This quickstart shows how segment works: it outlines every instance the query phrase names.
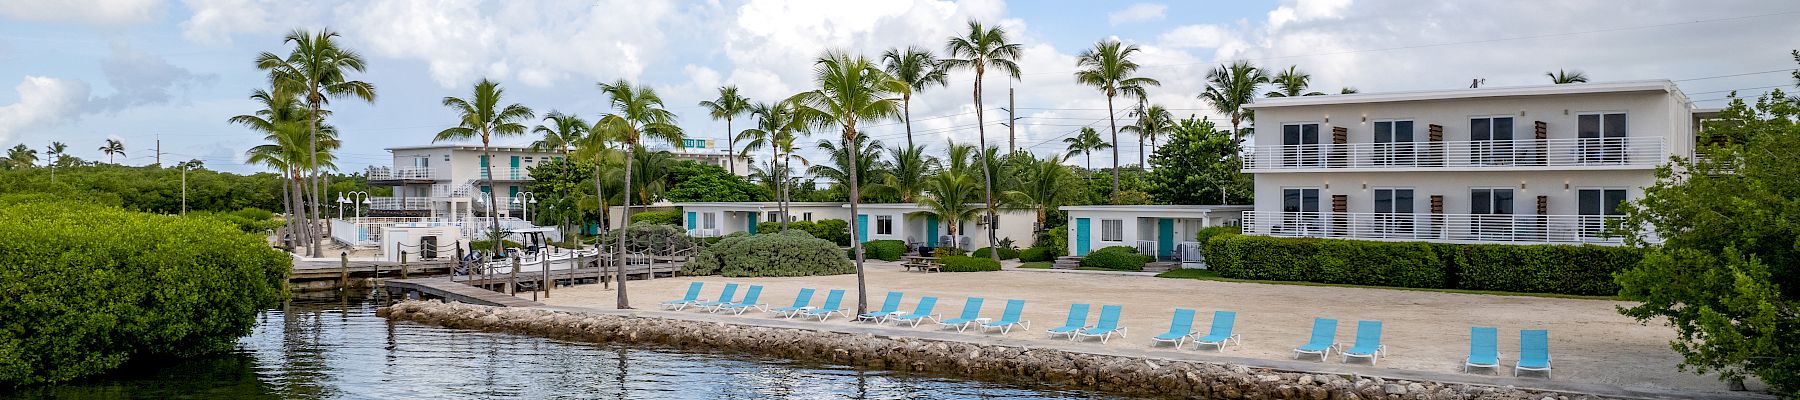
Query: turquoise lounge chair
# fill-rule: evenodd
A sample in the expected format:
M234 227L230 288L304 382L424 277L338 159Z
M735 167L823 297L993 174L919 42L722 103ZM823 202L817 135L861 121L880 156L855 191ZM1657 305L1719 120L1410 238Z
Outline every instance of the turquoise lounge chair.
M1170 328L1166 333L1153 337L1154 344L1167 343L1173 343L1175 348L1179 348L1192 333L1192 324L1195 314L1195 310L1188 309L1176 308L1172 318Z
M984 299L979 297L969 297L966 301L961 314L959 317L941 321L938 321L939 327L955 325L960 333L970 325L976 323L979 318L980 309L984 303Z
M856 320L873 320L878 322L882 321L887 317L900 313L898 309L903 296L903 292L893 291L889 291L884 300L882 307L878 311L868 312L857 316Z
M798 293L792 306L769 309L764 311L775 313L790 318L795 314L801 311L809 308L810 301L816 290L812 288L802 288Z
M888 319L902 323L911 322L913 327L916 327L926 319L938 320L938 315L932 313L935 307L937 301L937 297L927 296L921 298L914 311L909 314L896 314Z
M1072 340L1079 340L1088 337L1101 337L1103 345L1113 334L1118 334L1121 336L1126 336L1126 328L1118 326L1119 315L1121 311L1121 307L1117 305L1104 305L1101 310L1101 314L1098 321L1095 326L1077 331L1072 337Z
M1340 351L1343 358L1341 362L1348 362L1349 358L1368 358L1372 366L1376 365L1379 357L1386 355L1386 347L1381 341L1382 322L1377 320L1363 320L1358 322L1357 332L1354 345L1349 349Z
M1493 327L1471 327L1469 354L1465 361L1464 372L1470 372L1471 368L1497 368L1499 364L1499 356L1497 350L1497 329Z
M983 333L989 329L1001 329L1003 335L1009 333L1012 326L1022 326L1026 329L1029 329L1030 321L1020 321L1024 300L1013 299L1008 301L1006 305L1001 318L997 321L982 322L981 326Z
M1085 322L1090 306L1089 304L1071 304L1065 325L1046 330L1052 337L1056 335L1066 335L1072 338L1076 332L1086 327Z
M739 284L733 283L727 283L723 289L720 296L717 301L703 302L696 302L691 305L697 308L716 307L731 303Z
M698 301L698 297L702 289L703 283L698 281L691 283L682 299L665 301L660 303L662 308L666 308L677 309Z
M1309 342L1295 349L1295 359L1299 358L1301 354L1315 354L1320 356L1320 361L1324 361L1330 352L1336 349L1335 336L1338 321L1334 319L1322 318L1315 318L1311 338Z
M1520 330L1520 358L1515 365L1514 375L1517 376L1520 370L1535 371L1544 371L1546 379L1551 377L1551 357L1548 346L1547 330Z
M1207 336L1194 338L1193 342L1197 350L1203 345L1212 345L1222 353L1224 346L1234 339L1241 348L1241 336L1234 333L1235 311L1216 311L1211 323L1211 330Z
M735 303L720 305L715 307L711 312L717 312L721 310L734 311L739 315L748 310L754 308L762 308L762 305L757 304L760 298L760 294L763 288L761 285L751 285L743 299Z
M807 309L796 314L807 317L818 317L820 321L824 321L833 313L841 314L847 317L849 316L849 312L841 307L841 302L846 290L842 289L834 289L829 292L826 300L820 307Z

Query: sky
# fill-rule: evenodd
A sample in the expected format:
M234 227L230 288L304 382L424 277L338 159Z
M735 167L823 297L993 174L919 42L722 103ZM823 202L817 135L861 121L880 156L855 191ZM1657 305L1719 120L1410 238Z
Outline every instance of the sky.
M1115 39L1140 46L1140 74L1160 80L1147 101L1170 108L1177 117L1220 117L1198 99L1207 69L1240 59L1274 70L1293 66L1311 75L1313 89L1328 92L1351 86L1365 92L1466 88L1472 79L1485 79L1487 87L1546 84L1546 71L1579 69L1596 81L1671 79L1703 108L1723 106L1731 89L1752 94L1794 85L1790 50L1800 44L1800 3L1785 1L1514 1L1442 2L1345 0L1155 1L668 1L0 0L0 148L22 143L41 151L53 140L68 144L72 154L90 160L105 160L98 148L107 138L120 139L128 149L120 164L154 163L159 140L166 165L195 158L217 171L256 172L263 168L244 164L244 151L262 142L261 136L226 120L256 110L250 92L267 86L267 76L251 62L261 52L288 53L282 37L294 29L338 31L345 46L366 56L368 68L352 77L376 85L378 98L371 104L347 99L333 100L331 121L341 132L340 168L349 173L392 162L384 148L429 144L436 133L457 123L454 113L440 104L445 96L466 97L482 77L502 83L507 102L593 118L608 110L596 83L624 79L657 89L689 137L723 139L726 122L711 120L697 102L714 98L721 85L734 85L754 101L775 101L812 86L811 67L820 53L835 49L877 58L888 48L920 46L941 54L946 39L965 32L970 19L1001 27L1025 49L1017 81L993 74L984 80L986 124L976 122L972 72L953 72L947 87L929 89L913 96L914 139L940 153L946 141L973 143L983 125L990 145L1005 147L1007 89L1016 91L1018 146L1043 156L1063 152L1062 140L1088 125L1108 135L1105 95L1073 81L1076 54L1102 40ZM891 146L905 143L903 125L889 121L868 124L864 132ZM1137 139L1121 136L1120 157L1128 164L1138 160ZM1132 100L1118 101L1119 125L1128 124ZM533 138L508 136L497 144L524 145ZM1095 154L1094 165L1110 165L1111 153ZM731 127L740 130L750 123L741 117ZM822 131L809 141L835 137Z

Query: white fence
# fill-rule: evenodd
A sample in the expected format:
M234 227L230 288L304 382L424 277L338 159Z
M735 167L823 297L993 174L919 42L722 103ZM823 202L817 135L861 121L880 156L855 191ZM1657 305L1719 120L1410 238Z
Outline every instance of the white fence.
M1421 214L1298 212L1265 212L1245 211L1243 215L1243 233L1276 236L1387 240L1407 240L1453 242L1604 244L1622 244L1622 238L1604 236L1610 221L1622 218L1617 216L1577 215ZM1660 242L1653 237L1647 241Z
M1408 168L1556 167L1657 166L1667 158L1665 141L1661 138L1626 137L1618 138L1472 141L1275 145L1248 146L1242 167L1247 170L1334 169L1357 168Z
M368 180L432 180L437 178L430 167L405 167L399 168L377 167L368 169Z

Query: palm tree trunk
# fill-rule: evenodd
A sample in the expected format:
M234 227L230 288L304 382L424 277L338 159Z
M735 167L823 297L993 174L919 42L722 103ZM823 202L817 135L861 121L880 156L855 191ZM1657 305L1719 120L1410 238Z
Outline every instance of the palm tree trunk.
M779 192L783 181L783 171L780 162L779 147L774 144L773 136L772 132L767 142L771 148L770 171L775 181L777 192ZM780 231L785 232L788 226L788 214L785 203L780 197L780 193L776 193L777 210L781 214L779 217Z
M732 118L727 117L727 132L728 146L727 159L730 172L734 175L736 175L735 167L736 161L731 159L731 155L736 154L735 137L732 131Z
M974 92L974 99L977 107L976 111L978 119L978 137L980 145L976 153L981 162L982 173L984 180L984 195L987 213L989 217L988 232L990 248L997 242L994 222L998 219L994 212L995 204L993 196L993 180L990 162L986 150L984 115L982 101L982 71L977 70ZM990 257L995 261L999 261L997 249L990 249Z
M596 191L596 196L600 220L597 225L602 228L598 231L603 231L610 223L608 216L608 208L606 205L607 200L602 185L602 175L601 162L597 160L594 173L594 184ZM596 154L603 154L604 146L601 152ZM597 244L597 247L603 247L603 245ZM603 158L598 155L597 158Z
M854 124L846 125L846 141L849 171L848 170L850 192L848 196L850 204L850 220L849 227L857 276L858 299L857 304L857 314L861 315L867 312L867 297L865 280L863 247L859 229L859 211L860 193L857 163L857 158L859 151Z
M1138 144L1140 161L1139 165L1140 169L1147 169L1147 164L1145 160L1145 148L1144 137L1140 137L1140 140Z
M626 287L626 237L629 232L629 219L631 212L631 190L633 155L633 143L627 142L623 145L625 165L624 170L624 193L622 197L623 207L619 237L615 251L618 258L618 268L615 273L615 279L618 283L616 304L618 309L630 309Z
M1109 124L1111 132L1113 163L1112 175L1113 179L1112 190L1115 193L1119 191L1119 169L1118 140L1116 122L1116 118L1113 114L1113 97L1110 93L1107 97L1109 116Z
M910 121L910 91L902 96L903 104L904 123L905 125L907 141L907 145L909 150L914 146L913 137Z
M497 205L497 186L493 184L495 180L491 171L494 161L489 149L489 143L486 132L483 132L483 158L487 160L486 165L483 166L489 187L488 194L489 217L492 222L490 235L495 255L504 254L502 236L498 220Z
M318 205L318 191L322 189L318 185L318 176L319 166L317 162L317 123L320 105L316 84L312 94L308 99L311 110L308 116L309 143L309 167L313 176L312 183L313 200L311 210L311 219L308 223L312 223L320 217ZM312 257L322 257L318 236L309 233L308 240L311 244L310 251Z

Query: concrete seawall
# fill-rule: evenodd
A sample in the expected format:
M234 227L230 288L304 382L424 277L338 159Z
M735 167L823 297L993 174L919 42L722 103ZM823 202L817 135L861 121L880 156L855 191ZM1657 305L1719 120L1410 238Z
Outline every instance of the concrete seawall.
M1085 353L1066 350L773 327L645 316L556 311L544 309L491 307L432 301L408 301L378 310L379 316L456 328L509 332L579 341L658 344L691 349L735 351L794 359L907 371L954 373L979 378L1022 379L1134 395L1213 398L1374 399L1565 399L1646 398L1639 396L1606 396L1459 383L1391 379L1353 374L1316 373L1215 363Z

